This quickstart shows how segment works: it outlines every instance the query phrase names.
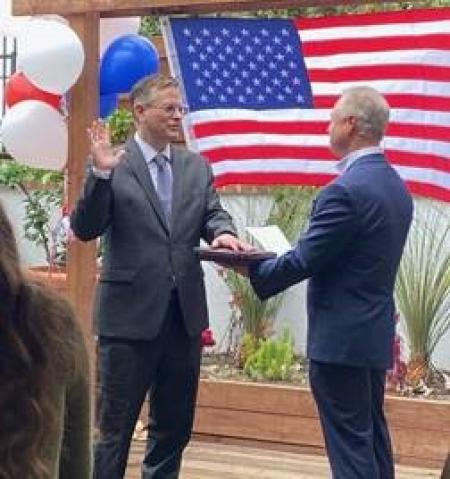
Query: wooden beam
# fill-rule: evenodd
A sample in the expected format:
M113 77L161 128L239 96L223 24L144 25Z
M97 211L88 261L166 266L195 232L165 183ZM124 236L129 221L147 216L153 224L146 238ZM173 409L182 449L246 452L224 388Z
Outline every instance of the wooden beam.
M85 174L88 151L89 147L88 143L87 130L92 121L98 114L98 85L99 17L97 13L81 14L68 17L71 27L76 31L83 43L85 54L85 64L83 72L77 83L70 92L69 99L69 150L68 173L68 196L69 208L73 208L81 190ZM67 269L68 277L68 289L69 297L83 326L84 331L87 337L91 336L92 300L95 287L96 265L96 245L94 241L87 243L76 241L70 245Z
M96 12L103 16L113 17L155 15L178 13L188 14L193 13L208 13L222 11L240 11L260 9L296 8L310 6L332 6L350 4L379 3L375 0L192 0L186 1L172 0L71 0L13 0L13 15L59 14L64 16L89 12ZM392 2L397 0L385 0L385 2Z

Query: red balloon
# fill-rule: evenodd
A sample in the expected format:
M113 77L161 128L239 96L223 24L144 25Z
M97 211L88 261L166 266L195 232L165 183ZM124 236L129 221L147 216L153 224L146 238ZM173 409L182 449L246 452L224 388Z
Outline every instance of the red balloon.
M37 100L42 101L58 109L61 101L61 95L52 94L39 89L30 82L22 72L17 72L10 77L5 86L5 101L7 106L10 107L19 102L25 100Z

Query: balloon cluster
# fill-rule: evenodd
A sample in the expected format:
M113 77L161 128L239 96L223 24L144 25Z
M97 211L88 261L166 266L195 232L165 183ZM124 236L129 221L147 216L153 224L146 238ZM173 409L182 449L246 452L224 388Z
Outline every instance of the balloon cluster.
M6 149L18 162L31 166L50 169L61 169L67 161L68 147L68 131L63 111L64 95L76 82L82 71L85 59L82 43L77 35L67 24L52 19L36 18L25 23L19 32L18 59L18 71L10 77L5 87L5 101L8 108L1 125L1 139ZM100 49L101 57L99 78L100 94L100 117L105 118L117 108L119 95L129 92L136 81L159 70L159 58L157 50L148 39L131 32L137 31L140 19L136 17L120 19L103 19L100 25Z
M135 34L127 34L119 37L112 41L106 49L101 59L99 84L100 88L100 116L104 118L111 114L118 105L119 94L128 93L136 82L145 76L155 73L159 70L159 58L157 50L153 44L145 37Z
M24 26L23 33L19 36L18 71L8 81L5 86L5 101L8 108L2 121L1 130L1 139L6 149L18 162L31 166L52 169L61 169L67 161L68 147L68 132L61 105L64 95L77 80L82 71L85 57L82 43L74 31L66 24L58 21L45 19L32 19Z

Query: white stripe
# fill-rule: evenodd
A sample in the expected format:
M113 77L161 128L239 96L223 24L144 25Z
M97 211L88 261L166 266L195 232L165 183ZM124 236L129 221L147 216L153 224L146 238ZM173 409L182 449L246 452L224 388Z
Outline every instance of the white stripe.
M260 172L283 173L303 173L326 174L337 174L336 161L302 160L289 159L275 160L254 159L239 161L225 159L212 164L212 168L215 175L219 175L230 172L237 173Z
M262 133L258 134L213 135L198 139L198 147L200 151L220 148L226 146L257 146L272 145L295 146L319 146L326 147L329 143L328 135L293 135L271 134Z
M327 147L329 143L328 135L312 135L314 134L302 135L262 134L235 134L213 135L198 139L197 146L201 152L213 149L217 149L227 146L237 147L240 146L257 146L272 145L318 147ZM390 149L421 154L431 154L445 158L450 159L450 143L448 142L433 140L426 140L411 138L406 138L386 136L383 143L386 149Z
M444 112L428 111L409 109L391 109L390 120L390 124L397 123L425 125L450 127L450 113Z
M264 122L276 122L297 121L300 119L307 121L317 119L315 115L322 110L304 109L294 109L254 110L236 109L220 109L200 110L189 113L186 117L192 124L198 124L207 123L211 121L221 121L232 120L236 121L243 120L241 121L250 120ZM328 112L328 119L329 117L329 110Z
M258 111L233 109L223 110L201 110L193 112L186 116L186 121L188 121L193 125L200 125L211 122L218 121L251 121L280 123L291 122L328 122L330 118L331 109L321 108L323 109L300 109L278 110ZM444 112L426 111L415 109L396 108L391 109L390 120L390 124L397 123L442 126L450 126L450 113Z
M356 86L371 86L379 91L383 94L413 94L443 97L450 97L450 90L448 82L409 80L363 80L359 81L343 82L338 83L330 82L312 82L312 90L314 96L323 95L340 95L344 89Z
M219 176L228 173L295 173L324 174L337 175L336 161L306 160L294 160L290 159L276 160L251 159L238 161L232 160L226 160L211 164L215 176ZM421 183L427 183L438 186L442 188L450 189L450 174L428 168L423 168L393 165L400 175L406 181L415 181Z
M381 50L377 52L338 53L322 56L304 56L305 64L308 70L317 69L326 69L341 68L345 67L379 65L383 66L391 64L415 65L419 68L424 65L431 66L435 66L450 67L450 51L446 50L418 49L410 49L406 50L399 50L387 51Z
M421 154L431 154L445 158L450 160L450 142L439 141L435 140L424 140L420 139L386 136L384 139L384 145L386 149L390 149Z
M406 180L413 181L421 183L427 183L444 188L450 190L450 174L441 171L430 169L418 167L401 166L397 165L393 165L403 179Z
M336 161L310 160L294 160L290 159L276 160L252 159L239 161L227 160L221 161L212 164L213 173L216 177L228 173L262 173L266 172L271 173L285 173L328 174L337 175ZM407 181L413 181L432 184L444 188L450 189L450 174L428 168L410 167L393 165L403 179Z
M325 28L299 29L300 35L302 41L307 41L330 40L335 39L339 40L355 38L359 39L408 36L418 36L430 34L448 34L450 31L450 20L443 20L441 21L434 21L415 23L405 23L383 24L380 20L379 24L358 26L341 26Z

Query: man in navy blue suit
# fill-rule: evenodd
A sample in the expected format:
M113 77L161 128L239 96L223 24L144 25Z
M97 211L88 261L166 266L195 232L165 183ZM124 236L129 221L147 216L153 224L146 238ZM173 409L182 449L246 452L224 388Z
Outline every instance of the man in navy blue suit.
M308 329L307 352L310 362L310 383L317 405L334 479L394 479L394 467L389 433L383 410L385 376L393 361L394 319L395 308L393 296L395 278L412 218L413 206L412 199L400 177L387 161L380 144L388 123L389 105L378 92L368 87L358 87L347 90L337 102L331 114L329 132L331 149L341 160L338 164L341 175L320 192L313 206L308 230L292 250L275 259L264 261L250 267L247 273L259 298L265 299L309 277L308 291Z

